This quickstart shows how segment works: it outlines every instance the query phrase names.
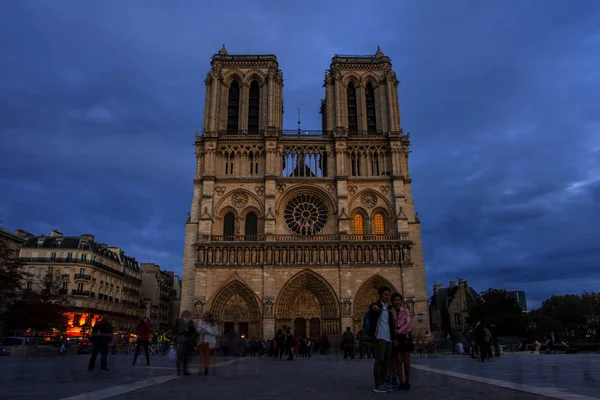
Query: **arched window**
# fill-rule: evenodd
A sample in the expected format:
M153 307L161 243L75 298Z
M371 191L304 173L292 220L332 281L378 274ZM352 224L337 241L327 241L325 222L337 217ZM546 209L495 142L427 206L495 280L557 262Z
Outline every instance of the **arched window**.
M348 120L348 124L349 132L357 132L358 130L357 110L356 91L354 83L350 82L347 89L347 98Z
M230 83L228 98L228 108L227 131L228 133L237 134L239 121L238 117L239 113L240 89L239 83L235 80Z
M360 235L364 234L364 220L362 215L360 214L356 214L353 219L354 233Z
M223 234L225 238L225 240L233 240L235 233L235 216L232 212L228 212L225 216L224 218L223 227Z
M367 129L369 133L375 133L377 130L376 118L375 99L375 95L373 86L371 82L368 82L365 89L365 97L367 120Z
M258 133L259 129L259 118L260 90L258 82L254 79L250 85L249 92L248 115L248 133Z
M246 215L245 222L245 236L246 240L257 240L257 234L258 230L257 225L257 217L256 213L252 212L251 212Z
M232 175L234 171L234 163L233 165L234 159L234 155L233 151L229 153L225 153L225 175Z
M373 219L373 233L382 235L385 234L385 223L383 215L380 213L376 213Z

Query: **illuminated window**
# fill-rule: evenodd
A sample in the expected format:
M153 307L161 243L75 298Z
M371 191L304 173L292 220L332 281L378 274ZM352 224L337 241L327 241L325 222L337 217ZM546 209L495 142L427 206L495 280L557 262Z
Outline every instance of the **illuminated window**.
M381 213L377 213L374 217L373 222L373 230L374 234L385 234L385 227L384 218L382 214Z
M364 223L363 216L359 214L356 214L353 221L354 225L354 233L357 234L363 234L364 232Z

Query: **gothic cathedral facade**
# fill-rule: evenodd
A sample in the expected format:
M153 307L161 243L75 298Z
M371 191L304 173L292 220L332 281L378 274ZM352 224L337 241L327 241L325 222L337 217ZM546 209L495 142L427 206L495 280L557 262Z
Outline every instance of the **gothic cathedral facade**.
M415 212L408 166L409 136L401 129L398 96L398 82L389 58L379 50L372 56L334 56L324 81L325 97L321 105L322 129L318 131L283 130L283 77L275 55L229 55L224 47L212 57L211 69L206 78L206 92L202 135L196 135L196 168L192 206L186 225L181 308L191 310L198 319L204 311L210 310L223 329L253 338L272 338L279 328L290 325L298 336L338 336L349 326L355 333L362 328L363 316L382 285L404 294L413 315L413 333L422 335L429 327L425 273L419 220Z

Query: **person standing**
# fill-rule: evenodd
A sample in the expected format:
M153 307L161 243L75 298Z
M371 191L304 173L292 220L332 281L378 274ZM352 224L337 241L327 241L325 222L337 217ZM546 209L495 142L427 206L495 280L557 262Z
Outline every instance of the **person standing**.
M200 337L199 343L201 358L203 358L204 364L204 376L207 376L210 364L211 352L216 348L216 338L218 335L218 326L213 318L212 314L209 312L205 312L203 316L202 321L198 326L197 331ZM213 375L215 372L216 365L213 369Z
M393 334L393 349L399 382L398 390L411 391L410 377L411 373L410 359L410 355L413 350L413 339L411 333L411 321L410 310L404 304L402 295L396 292L391 298L392 304ZM404 370L404 379L403 376L403 368Z
M488 324L484 324L482 330L482 345L480 350L481 356L481 360L483 363L487 357L488 362L492 354L492 350L491 345L492 334L487 325Z
M88 371L92 371L95 367L95 362L99 352L101 355L101 371L109 371L107 364L108 353L109 345L113 337L113 327L106 315L103 315L100 320L93 325L91 332L91 341L93 346L92 353L88 366Z
M347 327L342 337L343 348L344 354L344 359L347 359L349 357L354 360L354 347L355 339L350 327Z
M286 341L288 352L288 359L286 360L293 361L294 357L294 346L295 344L293 332L290 326L287 329Z
M391 290L387 287L382 287L378 290L379 300L370 306L370 333L375 339L375 345L374 382L374 391L379 393L391 391L385 386L392 352L392 343L393 321L390 315L390 310L389 303L391 294Z
M142 346L144 349L147 365L150 365L149 348L149 344L150 334L152 327L147 317L140 321L140 322L136 328L137 340L135 353L132 365L135 365L141 348Z
M182 374L187 376L191 375L188 370L188 364L189 356L194 346L196 339L196 330L192 319L192 315L190 311L184 310L181 315L174 324L173 331L176 341L177 347L176 362L177 376Z

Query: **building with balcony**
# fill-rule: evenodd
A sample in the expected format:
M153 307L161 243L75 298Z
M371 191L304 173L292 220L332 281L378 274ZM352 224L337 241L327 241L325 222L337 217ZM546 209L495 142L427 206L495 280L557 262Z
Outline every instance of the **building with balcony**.
M212 57L210 72L205 79L206 87L203 131L196 138L196 167L191 211L187 220L183 267L182 306L200 317L204 310L211 310L222 327L250 337L271 338L279 328L290 325L298 336L340 335L348 325L356 332L361 328L364 314L383 285L403 294L414 315L413 331L416 335L429 329L429 321L420 222L415 212L408 161L410 138L401 128L398 95L398 80L388 57L379 48L374 55L360 56L335 55L324 77L325 97L321 104L322 131L283 129L283 76L275 55L230 55L224 47Z
M21 248L20 257L24 270L33 277L26 283L29 288L35 289L36 279L48 273L59 274L62 278L62 290L70 295L70 308L68 312L70 328L70 333L87 332L100 315L107 315L117 330L133 331L146 311L139 299L141 276L138 262L119 248L96 242L93 235L87 234L76 236L65 236L60 232L55 230L48 236L30 236Z
M179 282L179 278L171 271L167 271L161 270L159 265L152 263L142 263L140 266L142 283L140 291L140 297L146 307L146 317L150 318L154 330L161 334L171 330L174 317L178 312L178 308L176 309L177 294L175 282Z

